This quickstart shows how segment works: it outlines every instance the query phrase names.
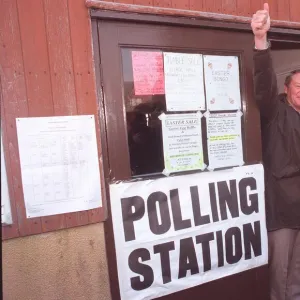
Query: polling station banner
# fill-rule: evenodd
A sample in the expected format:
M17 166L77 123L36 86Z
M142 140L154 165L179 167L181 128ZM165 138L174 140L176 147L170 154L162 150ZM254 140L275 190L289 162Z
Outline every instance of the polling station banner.
M268 259L266 222L265 220L264 183L263 167L259 165L252 165L230 169L225 171L210 172L151 180L126 183L117 183L110 186L111 209L115 243L121 300L137 300L152 299L196 286L266 264Z

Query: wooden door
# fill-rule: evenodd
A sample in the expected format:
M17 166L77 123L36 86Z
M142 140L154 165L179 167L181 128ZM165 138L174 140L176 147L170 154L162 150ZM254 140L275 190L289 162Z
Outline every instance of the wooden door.
M138 24L119 21L97 20L94 24L94 29L98 34L98 39L95 43L95 47L99 46L100 56L96 52L96 67L101 66L98 70L99 75L101 70L101 81L99 81L103 88L103 105L101 111L103 123L102 128L104 146L107 150L105 157L106 175L107 183L123 180L129 180L135 177L149 178L160 176L162 168L158 160L156 166L143 166L139 168L134 166L140 166L140 162L133 162L135 158L129 150L130 143L128 134L131 108L136 104L128 103L139 99L132 100L131 90L133 85L133 76L131 68L132 51L138 50L157 51L167 51L183 53L193 53L227 55L235 55L239 57L243 118L243 139L245 164L252 164L261 161L260 125L259 114L253 97L252 64L253 38L250 33L238 31L196 27L171 26L160 24ZM267 267L261 267L176 293L160 298L166 300L192 299L231 300L268 300ZM106 235L107 253L109 266L112 300L120 299L113 231L110 215L105 227ZM152 97L141 99L149 103L144 114L148 114L154 102L160 104L160 111L164 111L164 94ZM160 147L158 145L156 155L159 160ZM159 139L153 142L159 144Z

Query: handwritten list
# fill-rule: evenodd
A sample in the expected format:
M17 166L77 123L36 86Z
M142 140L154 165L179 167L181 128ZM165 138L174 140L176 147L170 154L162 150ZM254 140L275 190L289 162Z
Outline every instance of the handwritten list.
M135 95L147 95L164 94L164 81L163 60L163 56L162 52L135 51L132 51L132 63L133 71L134 85Z

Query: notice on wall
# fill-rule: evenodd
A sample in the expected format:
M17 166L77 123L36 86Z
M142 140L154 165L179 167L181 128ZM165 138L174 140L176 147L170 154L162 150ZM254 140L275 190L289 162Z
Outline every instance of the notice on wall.
M241 109L241 95L240 91L239 70L239 62L237 56L216 56L206 55L202 58L204 58L205 85L206 89L206 95L208 110L212 111L229 110L237 110Z
M9 193L7 177L5 161L4 155L4 151L2 137L2 131L1 133L1 222L2 224L7 225L12 224L12 220L11 207Z
M132 63L133 71L134 85L135 95L149 95L164 94L164 81L163 60L163 56L162 52L135 51L132 51Z
M203 78L203 59L201 54L168 53L166 51L164 55L165 89L167 110L176 112L183 111L196 111L205 110L206 105L205 104L204 83Z
M238 166L242 166L244 164L243 155L243 150L241 128L241 118L242 114L240 111L236 113L209 113L205 114L207 122L208 155L209 160L209 164L208 169L213 170L219 168Z
M173 114L169 115L163 114L159 117L162 123L163 143L165 167L164 174L169 175L170 173L194 170L205 170L203 155L201 119L202 115L200 113L180 114Z
M264 177L262 165L252 165L224 171L209 172L190 175L128 183L111 184L110 189L111 207L121 300L132 300L153 299L251 269L268 263L267 235L265 217L264 186Z
M81 211L98 208L102 205L99 166L97 146L94 116L88 115L83 116L46 117L36 118L19 118L16 120L19 146L21 170L24 196L27 218L44 216Z

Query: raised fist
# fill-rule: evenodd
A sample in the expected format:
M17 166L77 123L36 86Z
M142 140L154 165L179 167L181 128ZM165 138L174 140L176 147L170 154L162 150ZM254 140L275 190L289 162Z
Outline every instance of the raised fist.
M252 30L256 38L261 39L265 39L270 28L270 23L271 23L270 19L269 10L269 6L266 2L264 5L264 9L262 10L257 11L253 16L251 24Z

